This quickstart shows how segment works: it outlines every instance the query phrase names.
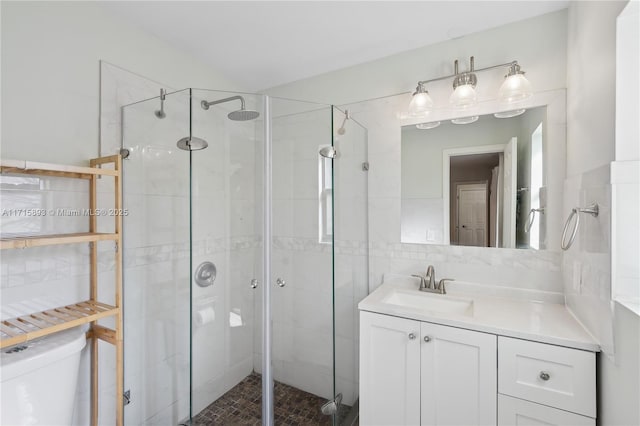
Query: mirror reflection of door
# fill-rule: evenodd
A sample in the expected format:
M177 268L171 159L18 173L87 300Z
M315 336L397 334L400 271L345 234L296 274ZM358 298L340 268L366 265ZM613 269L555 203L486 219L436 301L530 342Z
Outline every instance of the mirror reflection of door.
M457 184L457 202L455 206L458 220L456 226L458 245L471 246L487 246L488 242L488 182L481 183Z
M450 157L450 244L470 246L495 247L500 246L502 235L501 207L503 203L503 151L478 154L458 155Z

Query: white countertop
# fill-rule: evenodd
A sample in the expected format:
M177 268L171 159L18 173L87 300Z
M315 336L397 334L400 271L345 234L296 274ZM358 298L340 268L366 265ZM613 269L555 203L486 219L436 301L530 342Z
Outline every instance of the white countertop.
M418 291L419 279L405 276L385 277L385 282L357 305L360 310L446 325L505 336L596 352L600 350L599 344L585 329L565 306L560 295L553 293L548 293L456 282L447 283L447 295L429 294L434 298L448 298L452 300L473 300L473 308L470 314L431 311L415 307L386 303L385 299L395 292L400 292L411 295L413 291L424 294Z

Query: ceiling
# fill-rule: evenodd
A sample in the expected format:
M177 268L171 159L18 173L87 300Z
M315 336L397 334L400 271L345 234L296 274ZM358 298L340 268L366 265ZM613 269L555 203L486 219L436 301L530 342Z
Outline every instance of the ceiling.
M105 7L146 31L180 49L188 52L249 91L257 91L380 58L404 51L432 44L565 8L569 1L255 1L114 1L104 3Z

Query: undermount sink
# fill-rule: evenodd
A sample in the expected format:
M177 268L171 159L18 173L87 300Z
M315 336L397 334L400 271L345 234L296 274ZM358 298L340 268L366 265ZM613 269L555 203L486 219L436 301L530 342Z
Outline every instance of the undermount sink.
M398 306L434 312L455 314L469 316L473 316L473 300L467 299L455 298L445 295L424 293L417 290L413 291L395 289L380 301L383 303Z

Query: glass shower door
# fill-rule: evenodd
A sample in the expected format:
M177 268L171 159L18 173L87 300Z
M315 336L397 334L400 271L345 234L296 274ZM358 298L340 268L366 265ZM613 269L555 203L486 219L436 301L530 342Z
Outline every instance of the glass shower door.
M348 426L354 424L358 414L359 358L359 317L357 305L368 293L368 131L346 110L334 108L334 145L339 157L334 162L334 266L334 349L335 393L341 404L336 414L335 424Z
M123 107L123 147L130 153L123 163L123 203L129 214L123 217L124 301L124 373L125 390L130 392L130 402L125 408L125 425L176 424L188 415L190 379L189 310L190 302L189 279L189 153L177 149L176 142L189 134L189 115L190 99L188 90L167 95L164 105L166 116L160 119L155 113L160 109L160 100L155 98Z
M320 407L334 397L333 356L333 160L320 155L320 151L332 147L332 111L331 106L272 98L272 237L271 241L272 297L272 366L275 383L274 404L275 423L312 424L329 424L332 416L321 414Z
M208 144L207 148L191 152L191 229L192 269L191 376L192 424L251 424L260 419L262 408L261 370L262 354L259 336L262 327L261 312L263 233L262 219L263 215L264 112L263 96L194 89L192 100L192 135L204 139Z

